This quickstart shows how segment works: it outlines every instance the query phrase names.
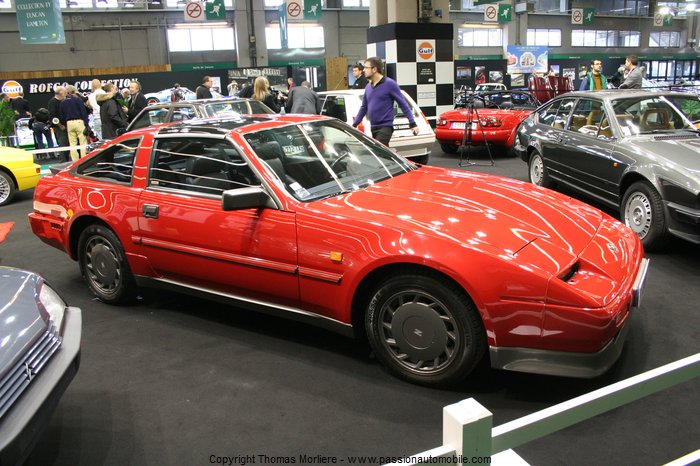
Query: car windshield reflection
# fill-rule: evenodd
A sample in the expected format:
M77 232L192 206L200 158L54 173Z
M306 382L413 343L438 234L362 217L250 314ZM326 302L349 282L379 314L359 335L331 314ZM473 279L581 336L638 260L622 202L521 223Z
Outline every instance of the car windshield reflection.
M400 175L414 169L412 164L398 156L386 147L343 124L333 120L326 120L261 131L246 136L246 140L258 157L279 180L289 194L298 200L307 202L330 197L370 186L380 181Z

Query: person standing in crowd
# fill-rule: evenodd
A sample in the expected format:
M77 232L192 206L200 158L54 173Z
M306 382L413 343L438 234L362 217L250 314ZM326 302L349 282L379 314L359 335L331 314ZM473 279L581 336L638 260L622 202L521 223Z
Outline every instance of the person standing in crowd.
M68 141L70 146L81 145L80 153L74 148L70 150L71 160L76 161L80 157L85 157L85 145L88 143L86 135L88 126L88 115L86 107L81 98L76 95L77 91L74 86L66 86L67 97L61 101L59 108L59 117L61 122L66 128L68 136Z
M619 66L615 74L614 74L608 78L608 83L616 88L618 88L620 85L624 80L624 75L626 71L624 64Z
M623 83L618 87L621 89L641 89L643 80L642 69L638 65L638 57L635 55L628 55L625 62L625 67L627 71L627 74Z
M366 114L371 124L372 136L380 142L388 146L394 130L394 102L397 103L409 120L409 126L415 136L419 131L410 107L404 98L398 85L394 80L383 75L383 63L380 57L370 57L364 63L364 74L370 84L366 88L360 109L353 123L354 128L358 126Z
M368 82L363 72L363 65L359 63L355 63L352 68L352 73L355 79L354 83L352 87L354 89L363 89L367 86Z
M288 77L287 80L288 92L289 92L295 87L294 82L294 81L293 77Z
M204 76L201 85L196 88L196 99L210 99L214 97L211 92L211 88L213 84L213 79L209 76Z
M93 124L95 133L98 139L102 139L102 125L101 120L100 107L97 98L98 95L104 94L101 81L98 79L93 79L91 82L91 88L92 92L88 96L88 103L92 111Z
M137 81L132 81L129 85L130 98L128 107L126 111L128 119L128 122L130 122L148 105L147 101L145 97L141 91L141 84Z
M185 100L184 92L183 92L179 83L175 83L171 91L171 102L177 102Z
M238 84L235 80L231 79L231 82L228 84L227 89L229 97L233 97L237 96L239 88L238 89Z
M294 86L289 93L285 109L287 113L312 114L319 114L321 109L321 103L319 97L312 88L310 82L306 81L302 81L301 86Z
M241 98L252 98L253 94L254 87L251 83L247 82L243 84L238 96Z
M16 116L16 119L25 118L29 118L32 116L29 104L27 100L23 96L23 92L19 92L18 96L11 100L11 106Z
M50 115L48 109L42 107L35 112L30 122L30 126L33 132L36 149L53 148L54 145L51 132ZM51 153L40 154L39 159L47 159L51 157ZM46 147L44 144L44 138L46 141Z
M280 106L277 102L274 96L271 92L268 80L264 76L260 76L255 79L253 94L253 99L261 101L276 113L280 113Z
M65 87L61 86L58 86L54 88L55 95L49 101L47 107L48 108L50 121L56 141L56 147L67 147L69 143L65 125L61 122L60 115L60 105L63 100L65 100L67 93ZM67 160L68 158L60 152L58 152L60 160Z
M117 129L126 128L127 124L127 117L118 101L120 96L115 85L111 83L107 83L103 88L105 92L97 98L100 105L102 128L102 134L105 139L114 139L118 134Z
M583 79L579 89L580 91L593 90L601 90L608 89L608 85L606 77L602 73L602 61L598 59L593 59L590 64L591 66L590 70Z

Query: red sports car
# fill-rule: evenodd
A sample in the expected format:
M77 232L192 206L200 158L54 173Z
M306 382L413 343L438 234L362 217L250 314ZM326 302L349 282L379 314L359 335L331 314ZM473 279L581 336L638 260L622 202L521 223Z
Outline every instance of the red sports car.
M476 145L484 145L486 140L489 144L512 149L515 136L520 123L538 107L540 103L527 91L495 91L479 93L462 93L455 101L456 108L440 115L436 123L435 135L443 151L447 153L456 153L461 145L469 143Z
M198 120L126 133L55 175L44 177L35 190L34 211L28 216L34 233L78 262L90 289L103 302L119 304L135 300L138 286L156 286L228 300L240 307L288 316L368 339L378 359L393 373L410 381L431 385L453 384L465 378L483 356L490 357L491 366L511 370L584 377L597 376L611 366L621 352L631 308L637 307L647 264L638 236L622 224L598 210L563 195L524 182L487 175L415 165L339 120L314 116L257 115L223 120Z

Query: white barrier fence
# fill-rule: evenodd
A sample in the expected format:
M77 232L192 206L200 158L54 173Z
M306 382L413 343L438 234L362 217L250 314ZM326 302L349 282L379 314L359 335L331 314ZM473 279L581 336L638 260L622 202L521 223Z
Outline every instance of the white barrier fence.
M476 463L514 466L529 465L511 449L629 403L700 376L700 353L688 357L599 389L496 427L492 427L493 418L491 413L474 399L470 398L443 408L443 446L403 458L403 462L390 464L395 465L443 464L435 458L459 458L454 464ZM668 464L676 466L689 464L700 460L700 449Z

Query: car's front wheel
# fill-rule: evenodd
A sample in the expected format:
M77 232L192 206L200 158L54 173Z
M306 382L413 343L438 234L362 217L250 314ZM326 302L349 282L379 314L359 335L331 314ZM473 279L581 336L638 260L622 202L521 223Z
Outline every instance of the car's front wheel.
M647 181L639 181L632 184L625 193L621 208L621 217L625 224L638 235L646 251L661 250L668 242L670 235L667 228L662 199L658 192Z
M0 206L7 204L11 202L15 194L15 186L13 181L7 173L0 171Z
M529 179L531 183L544 187L550 187L552 183L545 166L543 157L538 151L534 151L530 157L528 166L529 170Z
M78 247L80 270L87 281L90 289L100 300L109 304L127 304L134 301L137 293L135 281L129 267L123 247L115 233L104 225L94 224L87 227L80 235Z
M469 297L457 286L430 274L408 273L391 276L378 286L371 298L365 316L365 326L370 344L377 358L390 372L403 379L416 383L433 386L449 386L461 381L468 375L483 356L486 348L485 335L480 317Z

